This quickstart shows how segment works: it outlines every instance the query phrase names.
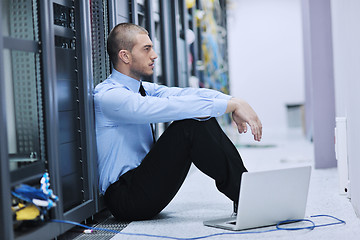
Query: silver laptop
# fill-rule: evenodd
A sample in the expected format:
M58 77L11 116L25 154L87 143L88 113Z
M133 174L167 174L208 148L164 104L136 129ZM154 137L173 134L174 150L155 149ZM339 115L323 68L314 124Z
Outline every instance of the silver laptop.
M275 225L281 221L304 218L305 214L309 186L311 170L311 166L299 167L266 171L252 172L247 172L242 174L237 216L233 217L207 221L203 221L205 226L216 227L231 230L241 230L267 226Z

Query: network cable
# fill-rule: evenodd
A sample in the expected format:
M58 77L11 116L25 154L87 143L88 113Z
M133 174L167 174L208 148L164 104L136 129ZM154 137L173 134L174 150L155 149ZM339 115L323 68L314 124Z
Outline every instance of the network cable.
M52 219L51 221L56 223L60 223L69 224L77 226L94 231L103 231L110 232L116 234L126 235L131 236L137 236L157 238L165 239L180 240L193 240L204 239L213 237L217 236L232 235L257 234L264 233L279 231L288 231L309 230L313 230L316 228L329 226L342 224L346 224L345 221L330 215L326 215L314 215L309 218L313 218L326 217L335 220L334 222L323 224L317 225L313 220L309 219L299 219L287 220L279 222L274 229L258 231L250 231L228 232L224 232L206 235L195 237L183 238L185 237L176 237L161 235L157 235L142 233L135 233L123 232L115 230L109 229L104 228L92 227L75 222L71 221L65 220ZM284 224L291 223L298 223L301 222L305 222L310 223L310 226L298 227L283 227Z

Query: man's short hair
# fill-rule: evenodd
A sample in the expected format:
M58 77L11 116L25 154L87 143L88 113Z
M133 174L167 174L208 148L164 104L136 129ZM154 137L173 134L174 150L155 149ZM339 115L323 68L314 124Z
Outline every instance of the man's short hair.
M114 65L117 63L118 59L118 52L121 50L127 50L131 52L136 42L135 41L135 36L138 34L147 34L148 36L148 31L144 28L138 25L130 23L121 23L117 25L111 30L111 31L107 39L107 51L109 55L111 61Z

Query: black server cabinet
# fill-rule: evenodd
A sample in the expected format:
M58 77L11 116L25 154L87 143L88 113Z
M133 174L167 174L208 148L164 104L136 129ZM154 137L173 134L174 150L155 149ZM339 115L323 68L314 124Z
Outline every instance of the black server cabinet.
M54 113L57 118L57 139L53 140L57 142L57 169L56 173L58 182L60 186L58 191L62 201L58 208L59 213L61 218L70 220L81 221L93 215L96 211L96 193L97 189L96 164L96 155L93 151L95 142L94 137L92 99L92 69L91 62L92 54L91 50L90 7L88 1L54 0L52 4L52 22L54 41L54 53L56 81L54 85L55 96Z
M162 56L161 54L162 62L162 82L168 86L177 86L177 81L176 77L177 75L175 67L174 56L174 46L173 42L174 36L173 24L172 23L174 17L172 13L172 5L171 1L164 0L160 0L160 26L159 30L160 34L161 46Z
M111 19L113 19L111 12L114 6L110 1L104 0L92 0L90 8L91 14L91 32L92 64L92 75L93 81L88 81L88 90L90 91L98 84L107 78L110 73L111 69L110 61L108 55L106 51L106 40L110 30ZM93 173L96 180L93 184L94 184L94 191L96 208L96 212L103 210L105 206L103 199L98 189L97 180L97 172L95 167ZM92 157L95 165L97 153L96 148L95 134L92 133L93 138L90 138L88 144L93 147L87 149L87 153ZM90 105L89 110L93 109L92 102L92 98L88 100ZM94 120L93 116L90 116L90 120ZM94 121L89 125L94 126Z
M59 168L62 190L63 210L66 212L85 201L85 191L86 179L84 179L85 166L83 164L86 160L84 141L84 124L81 109L83 109L82 81L81 60L81 37L79 29L79 13L73 3L69 2L68 4L61 5L53 2L55 44L56 85L58 116Z
M102 81L105 80L110 73L110 61L108 55L106 51L106 40L110 30L109 25L109 6L108 1L104 0L91 0L91 31L92 53L93 79L93 87Z
M1 176L0 189L1 193L0 210L2 226L0 227L2 239L52 239L64 232L72 226L54 223L47 221L35 227L19 230L15 229L11 209L11 189L22 182L36 187L43 172L49 172L51 187L60 200L46 217L80 222L96 213L96 203L98 203L95 140L92 99L93 84L91 30L90 1L56 0L52 1L42 0L3 0L0 5L0 16L2 20L0 40L0 103L0 126L2 138L0 140L0 166ZM102 65L95 62L96 66Z
M48 162L45 127L46 119L45 115L44 84L42 58L40 16L41 10L37 1L3 0L1 4L0 14L2 21L0 52L1 62L0 80L1 84L1 118L0 122L2 139L0 139L1 159L0 163L1 175L1 203L0 210L3 226L1 237L7 239L23 239L26 233L13 232L13 218L11 210L11 189L20 183L32 183L39 180L43 172L47 170ZM46 233L44 225L35 229L48 238L59 232L53 225L49 224L48 228L53 234Z
M173 40L174 50L174 61L176 76L175 74L176 86L183 87L188 87L189 72L188 71L189 56L188 58L189 51L189 47L186 40L187 40L186 32L188 28L187 14L185 2L184 0L175 0L171 2L171 11L173 16L172 21L172 27L174 36Z

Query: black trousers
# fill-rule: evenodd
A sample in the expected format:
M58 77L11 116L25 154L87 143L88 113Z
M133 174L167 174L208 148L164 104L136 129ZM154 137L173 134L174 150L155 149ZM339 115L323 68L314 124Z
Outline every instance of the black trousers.
M238 201L241 176L243 172L247 171L237 150L233 144L222 130L216 119L212 118L206 121L188 120L183 120L174 122L169 126L146 156L138 167L126 173L120 177L118 181L110 185L105 194L105 203L113 216L119 220L139 220L150 219L162 211L169 203L177 193L185 179L192 162L200 170L207 175L215 180L218 190L223 193L230 199L236 202Z

